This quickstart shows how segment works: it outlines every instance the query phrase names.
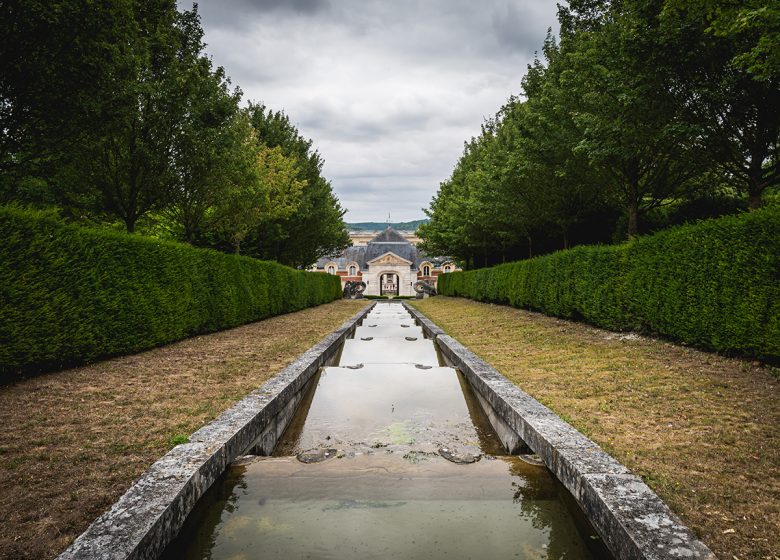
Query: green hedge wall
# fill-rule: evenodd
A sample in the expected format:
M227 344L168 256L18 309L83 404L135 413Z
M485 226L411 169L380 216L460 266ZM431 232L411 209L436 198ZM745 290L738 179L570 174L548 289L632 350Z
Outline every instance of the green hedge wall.
M612 330L636 330L657 334L687 343L732 354L753 356L774 361L780 360L780 208L773 207L759 211L677 227L618 246L583 246L549 255L479 270L448 274L439 278L439 293L537 310L560 317L585 321Z
M136 352L196 334L214 331L336 300L341 296L340 280L336 276L295 270L278 264L196 248L188 245L68 225L54 216L16 208L0 208L0 377L84 363L103 357Z

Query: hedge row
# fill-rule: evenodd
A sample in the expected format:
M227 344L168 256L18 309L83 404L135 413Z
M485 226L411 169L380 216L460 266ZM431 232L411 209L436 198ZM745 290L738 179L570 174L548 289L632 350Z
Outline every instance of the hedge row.
M473 271L454 273L439 277L439 293L537 310L560 317L585 321L611 330L636 330L660 335L704 348L776 361L780 358L780 208L774 208L677 227L618 246L583 246L541 257Z
M0 376L85 363L103 357L136 352L196 334L214 331L332 301L341 297L340 280L331 275L299 271L274 263L137 236L83 228L65 223L50 215L14 208L0 208Z

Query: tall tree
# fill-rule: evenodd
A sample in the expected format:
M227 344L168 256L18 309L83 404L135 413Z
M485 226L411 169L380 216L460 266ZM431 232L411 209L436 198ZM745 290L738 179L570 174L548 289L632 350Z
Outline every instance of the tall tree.
M637 235L642 214L681 194L688 183L702 172L698 130L680 119L680 105L670 90L666 62L658 46L659 35L643 12L629 2L597 3L587 0L571 2L568 8L560 8L561 30L561 45L567 68L561 76L562 84L579 94L582 102L574 117L582 137L575 151L585 154L592 164L602 170L610 188L626 212L629 237Z
M238 109L240 90L230 91L222 67L212 71L210 60L201 56L194 67L193 87L196 93L187 99L189 105L175 132L173 156L174 178L168 201L162 212L176 227L178 236L191 243L209 227L209 218L212 211L229 191L245 183L251 183L256 177L257 156L256 137L245 112Z
M271 148L261 145L254 148L255 157L254 176L248 177L241 183L233 185L225 191L224 195L214 208L213 223L217 230L227 238L236 254L240 252L242 243L251 231L255 230L264 223L287 219L295 214L299 209L306 180L297 179L298 171L295 160L284 155L279 147Z
M46 202L51 203L58 201L52 190L60 180L65 180L83 146L92 143L100 134L100 124L112 114L118 104L115 92L124 89L134 63L138 22L135 16L135 1L118 0L107 3L84 2L80 0L6 0L0 10L0 179L0 201ZM34 192L29 188L33 184L38 186Z
M174 164L177 135L183 134L182 128L202 92L201 83L204 78L200 62L204 45L202 41L203 33L196 9L179 13L173 0L152 0L136 4L135 15L138 27L134 49L135 57L132 71L115 96L117 107L107 119L103 134L91 151L86 151L84 163L92 182L98 189L106 212L124 222L128 232L134 232L137 221L150 211L162 208L167 203L178 180Z
M258 141L271 148L278 147L285 156L295 160L298 173L297 178L305 183L300 204L294 213L286 217L265 222L248 235L245 244L245 253L261 258L272 259L294 266L307 267L321 257L338 253L350 243L343 217L345 212L334 193L330 184L322 175L323 160L318 152L312 149L312 141L302 137L285 113L272 111L260 104L250 104L249 111L250 120L257 133Z
M544 62L537 59L529 68L523 80L523 88L527 101L521 113L513 112L515 117L506 119L505 126L517 145L513 150L518 168L532 189L528 196L533 202L531 212L548 231L554 231L561 236L563 248L569 248L572 230L609 204L614 197L602 187L605 181L600 169L590 164L586 154L577 149L581 140L581 134L574 117L582 110L577 92L562 83L562 75L566 68L564 59L552 35L548 33L543 49ZM509 127L510 121L517 121L514 126Z
M780 100L780 54L780 8L766 0L751 0L747 2L733 2L729 0L701 0L690 2L667 0L662 16L664 41L675 48L670 59L675 62L676 80L674 90L687 113L685 118L701 128L706 148L712 162L721 169L748 198L750 208L760 207L765 189L780 184Z

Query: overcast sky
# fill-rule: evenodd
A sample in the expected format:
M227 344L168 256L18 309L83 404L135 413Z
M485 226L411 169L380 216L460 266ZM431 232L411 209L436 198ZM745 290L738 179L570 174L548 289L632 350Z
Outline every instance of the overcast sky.
M420 219L442 180L446 180L462 151L464 141L478 133L482 120L494 114L512 93L518 93L526 67L541 46L549 26L557 33L555 1L548 0L407 0L202 0L199 4L208 52L216 65L223 66L248 100L261 101L273 109L283 109L305 137L310 137L325 160L324 172L347 212L346 221L386 221L389 211L393 222ZM192 2L179 1L180 8L191 8Z

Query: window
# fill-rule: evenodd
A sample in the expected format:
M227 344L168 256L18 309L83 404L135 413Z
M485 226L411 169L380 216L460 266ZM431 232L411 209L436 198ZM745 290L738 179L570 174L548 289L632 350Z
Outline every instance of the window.
M444 273L448 273L451 272L451 265L447 264L448 265L445 265L443 269Z
M430 267L429 265L425 265L423 268L423 276L430 276Z
M327 270L328 274L335 275L336 273L336 271L335 266L331 265L327 267Z
M349 267L349 276L356 276L356 267L353 265Z

